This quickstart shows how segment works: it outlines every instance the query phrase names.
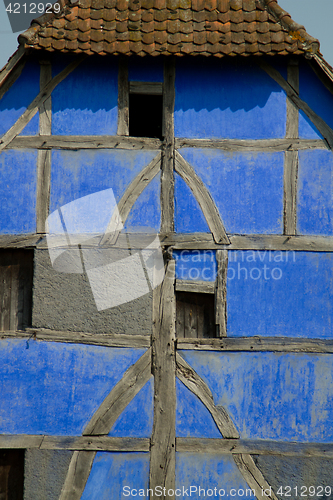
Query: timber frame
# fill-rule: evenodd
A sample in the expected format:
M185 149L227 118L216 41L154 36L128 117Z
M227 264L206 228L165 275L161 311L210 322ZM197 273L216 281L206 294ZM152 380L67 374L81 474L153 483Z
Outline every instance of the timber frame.
M333 149L333 130L298 97L299 80L297 59L290 59L287 81L266 62L262 61L259 66L284 89L287 95L286 137L282 139L262 140L215 140L174 138L173 112L175 97L175 61L170 57L165 60L163 85L155 88L155 92L163 92L164 124L164 140L129 137L128 108L128 89L140 93L145 86L128 82L127 60L119 58L118 97L118 128L116 136L52 136L52 92L86 57L79 57L55 77L51 77L51 61L44 59L40 61L40 92L27 109L0 140L0 151L12 149L29 148L38 149L37 170L37 229L35 234L16 236L0 236L0 248L45 248L45 221L49 211L51 153L53 149L75 150L86 149L156 150L156 156L134 180L126 191L119 205L119 210L123 223L138 197L150 181L161 171L161 200L162 222L160 237L165 259L165 280L154 292L153 309L154 327L150 336L105 334L101 335L78 332L63 332L30 328L23 332L1 332L0 339L23 338L28 342L45 341L119 347L145 348L146 352L125 374L97 410L80 437L11 435L0 436L0 448L25 448L70 450L74 451L60 499L80 499L87 480L97 451L135 451L150 452L150 487L159 486L175 489L175 451L185 452L231 454L250 488L268 489L269 486L253 462L251 454L294 456L319 456L333 459L333 445L290 443L286 442L243 440L225 409L215 405L212 394L206 384L181 356L181 350L201 350L227 352L333 353L333 340L265 337L227 338L226 309L226 275L228 267L227 250L264 250L333 252L333 238L317 236L296 236L296 211L298 164L298 151L308 149ZM215 203L201 180L181 155L182 147L213 148L231 152L244 151L284 152L284 226L282 235L237 235L227 234ZM175 291L190 291L194 288L198 291L216 294L216 322L220 339L176 339L175 324ZM175 425L176 395L175 382L177 376L206 406L221 433L221 439L176 438ZM154 425L151 439L109 437L108 433L118 416L151 377L154 376ZM210 229L211 234L175 234L174 229L174 175L175 171L185 180L199 203ZM209 249L217 250L218 277L215 284L175 280L175 262L172 258L172 249L198 250ZM26 55L21 49L0 74L0 99L20 75ZM298 110L303 110L323 136L324 140L303 140L298 138ZM40 134L36 136L18 136L37 111L40 117ZM315 58L312 64L316 72L322 73L325 69ZM106 234L102 244L110 243ZM273 491L271 496L262 498L277 499ZM325 80L332 77L325 72Z

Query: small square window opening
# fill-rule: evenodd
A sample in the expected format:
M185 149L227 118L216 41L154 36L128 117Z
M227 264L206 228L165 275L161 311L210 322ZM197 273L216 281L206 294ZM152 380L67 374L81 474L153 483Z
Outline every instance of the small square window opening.
M163 101L163 95L141 94L129 94L129 135L133 137L149 137L162 139Z
M183 292L176 292L176 332L177 338L216 338L215 314L214 299L214 294Z

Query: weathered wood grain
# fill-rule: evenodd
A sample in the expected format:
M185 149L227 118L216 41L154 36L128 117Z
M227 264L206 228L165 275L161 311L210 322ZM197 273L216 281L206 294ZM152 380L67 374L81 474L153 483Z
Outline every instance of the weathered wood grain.
M46 341L66 343L73 343L111 347L121 347L142 348L146 348L150 347L150 337L141 335L113 334L95 334L84 332L62 331L58 331L43 329L31 328L27 328L25 332L18 332L17 337L33 336L33 338L39 341ZM10 339L12 335L8 333ZM1 334L6 336L6 333Z
M181 356L177 352L176 356L177 370L177 376L192 393L195 394L206 407L211 414L219 430L224 438L239 438L239 434L234 424L225 409L221 406L216 406L214 403L213 396L208 386L203 380Z
M279 71L274 68L265 61L262 60L259 65L267 74L279 84L286 93L290 100L300 109L304 112L311 121L326 140L332 150L333 144L333 131L322 118L313 111L306 102L299 98L297 94L290 84L283 78Z
M127 370L122 378L110 392L93 416L83 432L83 436L92 435L107 435L117 419L129 403L148 381L151 376L151 351L149 348L144 355L133 365Z
M129 94L128 71L128 64L127 59L123 58L119 58L118 75L118 122L117 135L124 136L129 136Z
M286 133L286 138L294 139L298 139L299 133L299 110L297 106L287 96L287 110ZM288 63L287 74L287 80L290 85L297 95L299 95L299 72L298 59L290 59Z
M0 435L0 449L20 449L35 448L39 448L45 436L39 435L24 435L26 434L18 435Z
M194 170L176 150L175 159L175 170L180 175L190 188L192 192L199 204L216 243L221 244L229 244L229 240L226 233L217 208L210 194L205 186ZM165 231L161 230L162 234Z
M59 500L80 500L90 473L96 453L95 451L74 451L66 478L60 495Z
M20 133L38 111L40 107L50 96L52 92L57 86L60 83L72 72L76 69L76 67L88 56L84 55L79 57L71 63L62 71L52 79L46 87L40 92L14 124L2 137L0 141L0 151L6 148L11 141Z
M175 290L184 292L205 293L214 294L215 292L215 282L185 280L177 279L175 283Z
M174 164L175 160L174 117L175 87L175 62L173 58L165 58L164 67L164 81L163 104L163 128L162 132L164 137L164 142L162 155L161 174L161 231L166 233L174 231Z
M256 498L259 500L278 500L273 490L272 490L260 471L256 466L253 459L250 455L242 454L234 454L233 458L237 466L250 488L254 490L256 494Z
M46 230L45 223L49 213L50 188L51 170L51 151L47 150L38 150L37 167L37 187L36 210L36 223L37 233L45 233ZM41 135L51 136L52 118L52 102L51 96L42 103L39 109L39 129ZM41 91L49 84L52 79L52 67L49 61L40 61L40 89Z
M129 92L132 94L141 94L158 95L162 95L163 93L163 83L161 82L148 82L134 81L130 81L129 84Z
M61 136L53 135L51 136L43 135L37 136L21 136L17 137L10 143L6 149L25 149L29 148L36 149L60 149L69 150L92 149L113 149L136 150L141 150L145 149L152 150L157 150L162 148L162 141L157 138L146 138L119 136Z
M150 488L160 487L174 490L175 486L175 426L176 404L176 391L175 380L176 376L175 353L174 347L176 334L175 329L175 319L176 313L174 288L175 272L175 260L169 260L166 265L165 278L161 285L154 289L153 302L152 364L152 370L154 377L154 419L151 443L150 466ZM168 495L160 498L173 498Z
M215 322L217 329L217 337L226 337L227 333L227 283L228 261L228 250L217 250L216 254L217 266L216 288L215 293Z
M333 238L324 236L299 236L277 235L228 235L231 243L226 248L229 250L254 250L299 251L322 252L333 252ZM211 234L205 233L188 233L186 234L174 234L161 237L161 244L165 246L173 246L174 249L189 249L187 250L196 249L202 250L207 249L221 249L221 245L216 244Z
M145 188L160 171L161 159L161 154L159 153L134 179L127 188L118 204L118 213L114 212L107 227L104 235L101 240L100 245L104 245L108 244L111 245L115 243L123 226L124 225L132 207Z
M214 139L187 139L176 139L175 144L176 149L191 147L219 149L231 152L253 151L270 152L278 152L298 150L319 149L327 149L327 145L325 141L321 140L293 139L288 138L280 139L248 140L244 140L224 139L220 140Z
M284 169L284 235L296 235L297 215L297 188L298 166L298 151L289 151L285 152Z
M283 352L316 353L333 353L333 340L310 339L281 337L247 337L233 338L232 337L221 339L177 339L177 349L184 350L194 350L248 352Z
M25 234L23 235L0 235L0 248L4 249L15 248L34 248L41 239L41 236L38 234Z
M176 438L176 451L180 452L199 453L230 454L267 455L305 457L322 457L333 458L333 446L331 443L327 444L323 443L306 443L288 442L268 440L225 439L193 438Z
M18 64L28 51L23 46L19 46L17 50L9 60L0 73L0 88L13 70Z
M45 450L62 450L85 451L99 451L134 452L149 452L150 446L150 438L137 438L101 436L81 436L77 437L65 436L44 436L38 448ZM1 446L1 435L0 437L0 448Z

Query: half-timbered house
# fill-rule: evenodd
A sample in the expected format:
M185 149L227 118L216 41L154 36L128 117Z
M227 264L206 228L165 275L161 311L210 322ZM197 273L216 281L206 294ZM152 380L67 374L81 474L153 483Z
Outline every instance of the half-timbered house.
M0 302L0 498L34 500L106 500L138 497L187 498L333 498L333 376L332 285L333 71L320 54L319 43L272 0L60 0L60 12L42 15L19 38L19 48L0 73Z

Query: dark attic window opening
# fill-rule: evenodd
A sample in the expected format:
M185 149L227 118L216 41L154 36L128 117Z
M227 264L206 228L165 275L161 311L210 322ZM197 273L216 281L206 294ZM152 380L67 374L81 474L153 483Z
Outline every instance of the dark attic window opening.
M2 449L0 452L0 500L23 500L24 482L24 450L20 449L10 450L12 449Z
M176 292L176 332L177 338L216 338L214 294L187 292Z
M23 330L31 325L32 307L32 292L33 270L33 250L0 250L0 331L12 331Z
M163 109L163 96L154 94L142 94L130 93L129 98L129 135L133 137L146 137L163 139L162 131Z

